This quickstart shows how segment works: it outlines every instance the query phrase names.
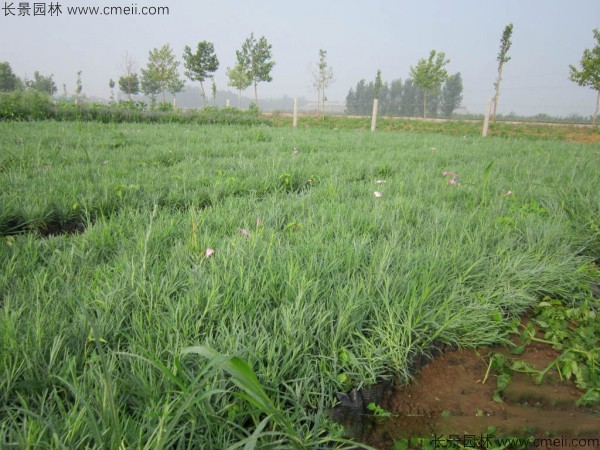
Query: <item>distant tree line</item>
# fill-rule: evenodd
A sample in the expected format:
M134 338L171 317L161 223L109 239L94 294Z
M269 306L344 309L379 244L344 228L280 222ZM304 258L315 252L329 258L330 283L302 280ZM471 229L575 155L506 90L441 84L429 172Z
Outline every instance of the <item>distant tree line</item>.
M371 115L373 104L377 89L378 107L378 115L409 117L422 117L425 101L425 91L419 88L411 78L407 78L404 82L399 78L388 83L375 80L367 83L364 79L359 81L355 87L351 88L346 97L346 113L353 115ZM462 100L463 85L460 73L448 76L437 92L427 94L426 109L428 117L450 117L460 105Z

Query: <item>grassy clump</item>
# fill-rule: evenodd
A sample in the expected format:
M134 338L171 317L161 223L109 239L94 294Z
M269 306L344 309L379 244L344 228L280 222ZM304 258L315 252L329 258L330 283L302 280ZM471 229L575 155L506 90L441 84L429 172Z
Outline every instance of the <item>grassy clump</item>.
M466 139L440 135L210 126L40 122L0 124L0 200L0 442L26 446L38 441L54 447L117 447L180 448L193 441L209 448L223 448L236 443L270 447L320 446L337 432L323 414L335 401L334 393L395 376L408 381L413 360L441 344L470 347L504 341L512 319L546 296L576 305L590 297L599 240L598 165L593 146L505 139ZM85 233L41 238L38 230L52 222L77 220L85 225ZM241 363L247 363L263 393ZM216 251L206 258L207 247Z

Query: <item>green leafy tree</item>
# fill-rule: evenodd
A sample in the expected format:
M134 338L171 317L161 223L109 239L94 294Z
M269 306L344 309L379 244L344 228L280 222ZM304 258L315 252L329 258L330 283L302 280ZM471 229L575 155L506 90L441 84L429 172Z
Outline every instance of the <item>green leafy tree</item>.
M119 89L125 94L127 95L129 101L131 101L131 96L136 95L140 93L140 81L137 73L132 73L128 75L121 76L118 81L119 85Z
M142 68L141 73L140 89L143 94L150 97L151 101L152 107L154 107L156 100L156 95L161 92L161 87L159 83L152 77L150 72Z
M176 59L172 49L170 47L168 43L160 48L155 48L149 52L148 64L145 70L143 68L143 77L148 78L156 86L158 86L159 92L162 92L162 102L166 103L166 92L171 84L175 83L179 76L177 69L179 63Z
M14 73L9 63L7 62L0 62L0 92L9 92L17 90L20 88L20 82L18 78Z
M123 65L124 75L119 78L118 82L120 91L126 94L129 102L131 100L131 96L136 95L140 93L140 82L137 72L136 74L137 65L133 57L131 57L126 51L126 53L123 59Z
M202 41L197 44L196 52L192 54L192 49L188 46L184 46L184 53L183 57L184 61L184 66L186 70L185 75L187 77L192 81L199 81L204 102L204 107L206 107L206 94L203 86L203 82L218 70L219 62L214 50L214 46L213 43L206 41Z
M574 65L570 65L570 79L579 85L585 87L589 87L597 92L596 108L593 117L592 123L595 127L597 117L600 107L600 29L594 29L593 32L595 40L597 41L595 47L591 49L585 49L580 62L581 69L577 69Z
M456 73L456 74L449 76L442 89L440 97L440 112L442 116L449 117L453 114L454 110L460 106L463 98L462 94L463 88L461 73Z
M239 62L232 68L228 68L226 73L229 80L228 85L237 89L238 91L238 108L242 109L241 108L241 95L242 91L248 88L252 83L252 82L244 68Z
M53 74L46 76L41 75L38 71L35 70L33 80L28 80L26 83L26 87L30 89L42 92L49 93L47 94L52 95L57 92L57 88L55 83L53 79Z
M181 92L182 92L185 86L185 81L181 79L177 78L176 78L172 80L171 81L168 86L167 89L173 96L173 109L177 108L176 107L176 95Z
M438 53L434 50L432 50L428 59L420 59L416 66L410 68L412 78L415 85L423 91L423 117L426 117L427 105L427 95L437 93L439 88L447 77L447 72L444 68L450 61L445 59L445 55L442 51Z
M249 79L254 86L255 102L258 106L257 85L260 82L271 82L272 80L270 73L276 62L271 60L272 56L271 51L272 47L263 35L257 41L252 33L242 45L242 50L236 52L237 59Z
M500 49L497 58L499 64L498 67L498 75L497 79L494 84L495 90L495 95L493 99L494 109L493 107L492 121L495 121L498 101L499 95L500 83L502 79L502 75L503 67L504 63L508 62L511 58L507 56L508 51L512 44L511 39L513 28L513 24L511 23L505 27L501 40Z
M327 51L320 48L319 53L319 60L318 71L313 73L314 83L313 81L313 86L317 91L318 95L317 104L317 115L319 115L319 110L321 104L322 106L321 110L324 116L326 99L325 92L326 88L330 85L333 80L333 69L329 67L326 59Z

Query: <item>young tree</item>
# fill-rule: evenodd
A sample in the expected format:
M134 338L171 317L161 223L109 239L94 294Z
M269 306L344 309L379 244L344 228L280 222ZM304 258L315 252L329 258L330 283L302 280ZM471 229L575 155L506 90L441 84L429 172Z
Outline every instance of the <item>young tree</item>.
M157 81L152 77L150 72L142 68L141 73L142 73L140 85L141 92L145 95L151 97L151 102L153 108L156 101L156 95L161 92L161 87Z
M76 103L79 104L82 91L82 82L81 77L82 71L78 71L77 73L76 90L75 88Z
M270 74L275 62L271 60L271 51L272 47L263 35L257 41L252 32L250 37L244 42L240 51L236 51L237 60L254 86L255 98L256 105L258 105L257 86L258 82L271 82L272 78Z
M238 108L241 109L241 95L242 91L246 89L250 86L252 82L249 77L247 73L242 66L239 61L233 68L228 68L226 73L229 79L228 86L235 87L238 91Z
M503 67L504 63L509 61L511 58L507 56L507 53L510 48L512 43L511 39L513 27L512 23L505 27L502 36L501 40L500 49L497 59L499 63L498 68L498 77L494 84L495 90L495 95L493 99L493 105L494 103L492 118L492 122L494 122L496 117L496 113L499 95L500 83L502 79L502 75Z
M184 61L184 66L186 70L185 75L187 77L192 81L199 81L200 83L202 96L204 101L204 107L206 107L206 94L203 86L203 82L218 70L219 62L214 50L214 46L213 43L206 41L202 41L197 44L197 48L194 54L189 46L184 46L184 53L183 57Z
M423 117L426 117L427 105L427 95L436 93L441 84L447 79L447 72L444 68L450 61L445 59L445 54L442 52L436 53L436 50L431 50L428 60L420 59L416 66L410 68L411 74L414 84L420 88L423 92L424 98Z
M167 89L173 96L173 109L177 108L176 107L176 94L182 92L184 88L185 84L185 81L181 79L177 78L176 78L172 80L171 81L167 87Z
M18 78L14 73L9 63L7 62L0 62L0 92L8 92L18 90L20 86L20 83Z
M211 88L213 101L213 106L216 106L216 101L217 87L214 78L212 80L212 84Z
M129 75L121 76L118 81L120 90L127 95L129 101L131 101L131 96L136 95L140 93L140 81L137 73L132 73Z
M585 49L580 62L581 69L579 70L571 64L570 67L570 79L581 86L589 87L597 92L596 108L593 117L592 123L595 127L597 117L600 107L600 29L595 29L592 31L597 42L593 49Z
M462 101L462 96L463 86L460 72L456 74L449 76L444 85L441 92L440 105L440 111L443 117L450 117L455 109L459 107Z
M140 82L138 76L136 72L137 64L133 57L131 57L126 51L123 61L123 69L125 73L124 75L120 77L118 81L120 90L127 95L128 101L131 101L131 95L135 95L139 94L140 90Z
M313 86L317 91L318 95L317 104L317 115L319 115L319 108L322 104L322 113L324 116L326 98L325 93L325 89L330 85L333 80L333 69L327 65L326 56L327 52L321 48L319 51L319 60L318 71L313 73L314 81Z
M116 86L116 82L111 78L109 81L109 87L111 91L110 102L110 103L114 103L114 87Z
M169 86L174 83L179 79L179 75L177 69L179 62L177 61L169 44L165 44L163 47L154 49L149 52L149 57L146 69L142 71L145 77L149 78L159 88L159 92L162 92L162 97L163 103L166 102L166 98L165 94Z

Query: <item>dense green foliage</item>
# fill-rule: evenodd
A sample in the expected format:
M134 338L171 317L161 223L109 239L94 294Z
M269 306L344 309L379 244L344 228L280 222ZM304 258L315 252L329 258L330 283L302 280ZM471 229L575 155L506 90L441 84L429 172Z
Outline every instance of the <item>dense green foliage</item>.
M203 84L206 79L213 76L219 66L219 62L214 50L214 44L207 41L202 41L197 44L196 52L192 53L192 49L186 45L184 48L184 53L183 57L186 77L193 81L199 81L204 102L204 107L206 107L206 95Z
M400 79L382 83L378 92L378 110L380 115L402 117L422 117L424 104L424 92L416 86L412 79L408 78L404 82ZM448 78L441 88L439 93L427 95L427 117L450 117L462 100L462 92L463 88L460 73L456 73ZM346 98L346 113L353 115L371 115L373 101L375 94L376 81L367 83L364 79L357 83L356 87L351 88Z
M162 92L163 103L165 101L165 95L166 91L175 92L180 92L184 85L179 78L179 74L177 69L180 63L176 58L169 44L165 44L160 48L155 48L149 52L148 61L146 68L141 70L142 76L141 89L144 94L152 96ZM172 89L177 85L179 89Z
M257 84L261 82L272 82L271 72L276 63L272 59L272 45L268 43L267 39L262 35L258 40L254 37L254 33L250 33L252 34L243 42L241 50L236 51L236 58L237 62L236 66L242 69L248 79L254 87L255 97L255 103L258 104Z
M423 117L426 117L427 107L427 99L428 95L439 94L439 89L446 80L448 76L446 69L444 68L450 61L445 59L445 55L442 51L438 53L432 49L428 59L421 58L416 65L410 67L410 76L414 83L423 93Z
M582 57L580 61L581 68L579 69L572 65L570 67L570 79L581 86L586 86L591 88L597 92L597 98L596 109L593 116L593 124L595 124L597 115L600 108L600 29L594 29L593 31L595 40L597 41L596 45L591 49L585 49Z
M7 62L0 62L0 92L9 92L17 90L22 86L19 79L14 73L9 63Z
M152 108L142 102L124 101L114 104L87 103L77 104L73 102L63 101L53 102L48 95L33 91L16 92L0 95L0 120L31 120L48 119L60 121L95 121L105 123L175 123L204 124L223 124L256 125L269 123L268 119L261 117L257 111L242 111L232 108L207 108L201 111L193 110L186 111L173 109L172 105L168 103L161 103L156 108Z
M335 402L334 393L395 376L408 381L414 360L440 344L470 347L504 340L512 319L547 296L575 306L591 298L590 283L599 276L592 262L600 255L599 169L595 146L577 144L425 134L254 127L195 126L191 124L109 124L45 121L0 123L0 375L0 446L75 448L186 448L189 443L207 448L225 448L237 443L251 448L324 447L325 433L336 434L323 412ZM48 236L49 232L78 231L85 232Z

